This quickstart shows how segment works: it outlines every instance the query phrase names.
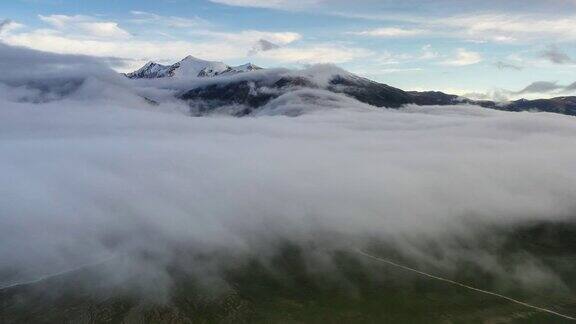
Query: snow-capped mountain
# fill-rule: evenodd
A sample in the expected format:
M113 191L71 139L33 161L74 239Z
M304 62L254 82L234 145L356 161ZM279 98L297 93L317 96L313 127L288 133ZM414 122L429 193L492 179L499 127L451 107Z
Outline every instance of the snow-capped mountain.
M176 98L190 102L194 114L205 114L216 111L223 107L235 107L231 114L239 116L249 115L257 112L273 100L283 95L305 89L322 90L347 96L376 107L398 108L410 104L423 105L442 105L471 104L493 109L512 111L539 110L576 116L576 96L536 100L521 100L501 103L487 100L480 101L435 91L406 91L381 83L357 76L343 69L326 67L313 67L300 71L276 69L268 69L258 76L251 75L221 82L215 77L211 83L200 83L195 86L177 91ZM171 66L150 62L135 72L124 74L131 79L146 79L192 77L207 78L244 73L263 69L251 63L237 66L230 66L222 62L202 60L191 56L187 57ZM302 101L316 100L314 91L298 92Z
M196 58L192 56L188 56L176 63L171 65L164 65L153 62L149 62L139 69L133 72L125 74L128 78L135 79L148 79L170 77L212 77L220 75L233 74L252 71L261 69L261 68L251 63L244 64L239 66L230 66L222 62L214 61L209 61Z

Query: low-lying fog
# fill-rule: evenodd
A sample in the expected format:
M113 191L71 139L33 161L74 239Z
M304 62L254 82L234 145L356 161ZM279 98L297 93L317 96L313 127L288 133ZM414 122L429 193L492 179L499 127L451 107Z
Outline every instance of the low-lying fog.
M164 261L169 263L174 245L204 252L223 249L232 255L267 255L278 241L315 242L328 248L354 249L363 247L371 237L394 241L400 248L415 249L418 239L442 242L456 236L472 236L482 226L514 226L529 221L564 219L573 216L576 209L576 118L548 113L511 113L470 106L426 107L411 106L399 110L374 108L343 96L318 91L312 103L295 93L277 99L257 116L238 118L227 116L190 117L186 113L186 105L170 99L155 107L137 95L147 91L159 93L165 90L140 87L117 75L89 57L52 55L4 46L0 48L0 212L0 273L14 271L34 276L60 271L120 255L129 258L134 251L150 250L166 257L147 262L138 259L138 266L161 272ZM288 118L282 112L297 110L303 114ZM13 282L0 277L3 286ZM426 256L424 250L412 254Z

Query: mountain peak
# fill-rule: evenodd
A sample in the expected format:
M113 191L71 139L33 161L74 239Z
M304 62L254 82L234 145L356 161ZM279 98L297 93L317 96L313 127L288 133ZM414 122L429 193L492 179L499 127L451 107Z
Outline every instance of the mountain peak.
M188 55L178 62L168 66L162 65L151 61L147 63L141 68L134 72L125 74L128 77L133 79L175 77L214 77L220 75L229 75L253 71L263 69L251 63L247 63L239 66L232 67L222 62L216 61L211 61L200 59L191 55Z
M129 78L135 79L142 78L155 78L165 70L168 68L165 66L152 61L148 61L144 66L137 70L133 72L124 74Z
M178 62L210 62L210 61L202 59L196 57L191 55L188 55L181 60Z
M244 71L242 72L248 71L261 70L262 68L254 64L249 62L249 63L244 64L237 66L236 66L233 68L239 71Z

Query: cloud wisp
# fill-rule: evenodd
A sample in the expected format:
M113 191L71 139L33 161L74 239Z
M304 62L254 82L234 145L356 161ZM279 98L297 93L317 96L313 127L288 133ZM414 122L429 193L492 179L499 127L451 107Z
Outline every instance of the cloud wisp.
M141 11L133 11L129 12L134 16L129 22L140 24L151 24L173 28L189 28L203 26L208 26L211 24L207 21L199 17L192 17L164 16L153 13Z
M442 62L443 65L452 66L464 66L471 65L479 63L483 61L482 55L480 53L472 51L462 48L456 50L455 56L446 60Z
M386 22L387 26L353 33L351 34L387 37L415 37L420 36L427 37L432 36L448 38L455 38L469 41L501 43L534 43L539 41L553 39L560 42L566 42L576 39L576 33L572 27L576 21L576 16L570 15L561 15L552 19L548 16L535 13L525 13L525 14L495 11L481 14L475 13L465 13L434 17L422 16L410 14L401 15L375 14L337 13L337 15L357 19L380 21ZM408 24L411 28L399 27L404 24Z
M428 31L420 29L413 29L394 27L384 27L380 28L373 29L356 32L350 32L351 35L370 36L384 38L397 38L406 37L419 36L424 35L428 33Z
M536 81L531 83L527 86L518 91L509 91L510 94L517 95L529 95L544 96L542 95L551 96L560 96L573 95L576 90L576 82L568 84L562 84L556 81Z
M298 1L282 0L209 0L212 2L220 4L232 6L249 7L261 8L278 9L287 10L298 9L302 9L312 7L327 1L325 0L302 0Z
M1 32L7 28L12 22L12 21L8 19L3 19L5 20L0 21L0 32Z
M8 19L3 19L5 20L0 20L0 37L3 33L7 33L11 31L19 28L23 26L22 25L13 21L14 20Z
M519 71L523 69L523 67L519 65L512 63L501 61L499 61L495 63L494 66L500 70L505 70L509 69L510 70L514 70Z
M57 30L63 32L70 34L79 32L81 34L88 37L119 39L126 39L131 37L130 33L118 26L118 23L110 21L99 21L93 17L78 15L74 16L60 15L53 15L47 16L39 15L40 20L49 24Z
M248 53L249 56L256 55L257 53L276 49L280 48L281 46L269 41L265 39L259 39L250 50Z
M523 89L515 93L518 94L543 93L548 93L557 90L564 89L565 87L560 85L556 82L540 81L536 81L527 86Z
M548 48L540 53L540 57L545 59L550 62L554 64L558 64L560 65L574 63L574 60L567 54L561 51L558 47L554 46L549 46Z

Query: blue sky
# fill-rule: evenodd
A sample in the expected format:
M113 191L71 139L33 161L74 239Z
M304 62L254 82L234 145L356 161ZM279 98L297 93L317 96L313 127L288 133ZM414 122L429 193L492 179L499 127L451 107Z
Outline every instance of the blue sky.
M576 68L576 0L521 1L471 0L402 1L372 0L343 1L337 0L108 0L13 0L0 3L0 41L13 45L25 46L47 51L123 58L124 65L114 67L122 71L134 69L150 60L165 63L174 62L189 54L202 58L240 64L250 61L265 67L298 67L316 63L333 63L360 75L408 90L438 90L481 97L515 96L538 97L557 95L573 82ZM527 90L520 91L534 82L538 82Z

